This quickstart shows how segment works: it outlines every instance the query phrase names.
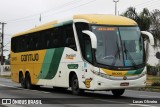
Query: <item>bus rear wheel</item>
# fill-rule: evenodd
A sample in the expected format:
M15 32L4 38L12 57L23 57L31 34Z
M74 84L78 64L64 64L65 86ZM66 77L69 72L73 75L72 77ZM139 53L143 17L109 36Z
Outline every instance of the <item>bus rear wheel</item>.
M113 95L118 97L119 96L123 95L123 94L125 91L125 89L116 89L112 90L112 93Z
M85 90L79 89L79 84L78 79L76 75L73 75L71 84L72 94L77 95L79 95L83 93L84 91Z
M32 87L30 75L31 74L27 73L25 78L26 82L26 88L28 89L32 89Z

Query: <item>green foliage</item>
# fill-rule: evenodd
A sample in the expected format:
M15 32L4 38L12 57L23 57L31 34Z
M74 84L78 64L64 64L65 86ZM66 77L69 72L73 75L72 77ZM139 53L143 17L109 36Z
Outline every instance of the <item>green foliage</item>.
M151 13L151 17L152 21L151 31L154 36L156 39L155 40L157 39L160 40L160 25L159 27L160 23L160 10L156 9L157 10L153 10ZM157 41L155 41L155 42L156 42ZM157 44L156 43L156 45L157 45Z
M155 46L159 45L157 44L157 40L160 40L160 25L159 27L160 23L160 10L156 9L151 12L146 8L145 8L139 13L136 12L136 8L132 7L128 7L130 8L126 8L128 9L123 13L121 15L132 19L137 22L137 23L139 26L141 31L150 31L153 35L155 39Z
M156 81L152 83L152 86L160 86L160 81Z
M157 66L155 66L147 65L147 74L151 75L156 76L159 71L160 73L160 66L155 67Z
M142 31L146 31L149 30L151 23L152 23L151 19L151 15L148 9L146 8L142 9L144 10L138 14L136 11L137 10L133 7L129 7L122 15L123 16L130 18L136 21Z

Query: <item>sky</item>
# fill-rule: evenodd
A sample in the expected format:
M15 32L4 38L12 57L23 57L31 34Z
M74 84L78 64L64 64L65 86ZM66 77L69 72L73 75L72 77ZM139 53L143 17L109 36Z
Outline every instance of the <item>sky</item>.
M5 25L4 36L4 43L5 49L10 50L10 40L13 34L21 32L35 27L36 26L55 20L64 19L72 16L75 14L95 13L96 14L115 14L115 3L111 0L0 0L0 22L4 22L8 24ZM155 9L159 9L160 11L160 0L120 0L117 4L117 10L119 14L120 14L125 11L128 7L132 6L135 7L138 12L142 11L143 8L147 8L151 11ZM6 56L8 55L10 51L5 51L4 54ZM0 33L1 31L1 25L0 27ZM41 22L40 19L40 15L41 17Z

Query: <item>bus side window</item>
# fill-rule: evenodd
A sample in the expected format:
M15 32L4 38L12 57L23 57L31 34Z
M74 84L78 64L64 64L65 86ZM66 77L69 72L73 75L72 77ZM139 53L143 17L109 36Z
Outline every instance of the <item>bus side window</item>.
M66 47L73 48L71 49L76 50L76 47L74 38L67 38L66 41Z
M72 24L71 24L64 26L64 32L65 42L64 46L67 47L68 47L76 51L77 51L75 40L74 35Z
M29 45L29 49L27 50L31 51L35 50L35 44L33 39L34 39L32 34L31 33L30 38L29 43L30 41Z
M51 41L50 36L51 36L49 31L48 30L42 35L45 36L46 40L46 47L47 49L51 48Z
M50 48L54 48L55 46L54 42L55 38L54 37L54 33L51 31L47 32L50 33L48 35L50 36L49 39L50 37L49 42L50 43L49 46Z
M41 31L39 34L40 39L39 42L39 46L40 44L39 48L42 49L49 49L50 48L49 44L50 46L50 37L49 39L50 36L48 32L48 30L43 30L45 31Z
M51 31L51 35L52 35L50 39L52 40L52 44L54 48L59 48L60 47L62 43L59 42L61 41L60 38L61 35L59 34L60 30L59 32L60 28L55 28ZM62 39L62 38L61 37L61 39Z
M82 55L84 59L91 63L93 63L93 60L92 51L90 37L89 36L81 32L84 30L88 30L89 28L88 24L86 23L77 22L76 24L75 22L76 28L76 29L79 41L80 45L80 50L81 48Z
M45 36L43 36L43 32L45 31L41 31L35 34L37 35L35 36L39 37L39 45L40 43L39 47L40 51L41 49L45 49L46 45L45 47L46 43L45 45L46 40L45 42Z
M23 49L22 44L22 40L21 42L22 37L17 37L17 43L18 41L17 45L18 43L17 50L19 52L21 52Z
M16 46L17 50L17 52L21 52L25 51L25 36L18 36L20 37L16 37L17 41L16 39L17 43L18 46Z
M18 43L17 39L18 41L17 37L13 37L11 40L11 50L14 52L18 52L17 45L18 47Z
M33 41L33 49L31 50L39 50L40 48L39 44L40 46L40 42L39 39L40 39L36 34L35 32L33 35L33 39L32 37Z

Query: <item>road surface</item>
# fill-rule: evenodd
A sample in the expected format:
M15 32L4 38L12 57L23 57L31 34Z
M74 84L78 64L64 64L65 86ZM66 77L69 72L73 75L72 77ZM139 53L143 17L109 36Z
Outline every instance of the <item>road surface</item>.
M136 91L134 90L126 90L122 97L118 97L120 98L115 98L110 91L86 91L83 95L79 96L72 95L70 89L62 92L56 91L51 87L41 87L40 89L34 90L30 90L21 88L20 84L15 83L13 82L9 79L0 78L0 103L2 103L2 99L11 99L12 103L16 103L14 105L10 105L6 104L0 105L0 107L47 107L54 107L52 106L59 107L95 107L99 106L104 107L118 107L116 106L123 107L160 107L160 93L158 92ZM14 101L19 101L17 100L26 101L37 101L37 104L39 105L27 104L20 104ZM157 100L158 104L155 104ZM42 103L42 105L39 104ZM136 103L138 102L139 104Z

